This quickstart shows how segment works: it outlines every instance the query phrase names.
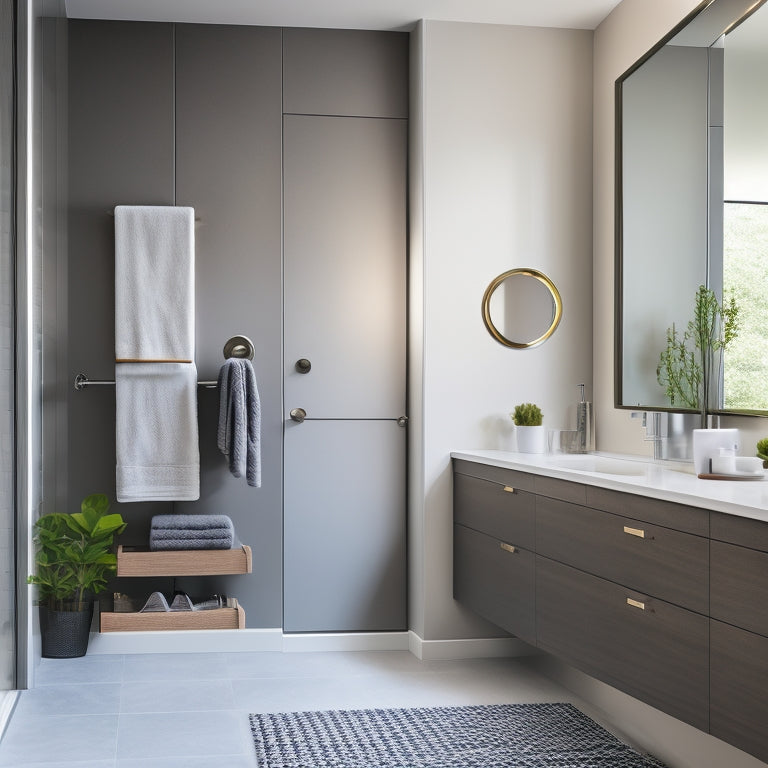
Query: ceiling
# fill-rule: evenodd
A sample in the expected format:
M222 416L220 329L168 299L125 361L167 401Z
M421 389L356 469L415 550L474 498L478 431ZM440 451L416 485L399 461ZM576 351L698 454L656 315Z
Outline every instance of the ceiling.
M584 29L595 29L621 0L213 0L83 0L64 0L68 18L79 18L277 26L407 30L419 19Z

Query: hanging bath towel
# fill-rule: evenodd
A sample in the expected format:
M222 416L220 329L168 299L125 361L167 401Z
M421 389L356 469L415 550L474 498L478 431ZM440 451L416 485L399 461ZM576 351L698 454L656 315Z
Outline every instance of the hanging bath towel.
M195 500L199 498L199 455L197 413L197 373L194 361L194 209L186 207L164 206L116 206L115 211L115 299L117 500L121 502L153 500Z
M197 500L199 496L200 463L199 458L196 389L197 372L194 364L162 363L124 363L116 366L116 449L117 457L116 494L118 502L134 502L152 500Z
M261 410L255 375L250 359L231 358L226 360L219 373L218 382L220 401L218 428L218 447L223 454L228 457L230 472L236 477L246 477L248 486L261 487L260 433L261 429Z

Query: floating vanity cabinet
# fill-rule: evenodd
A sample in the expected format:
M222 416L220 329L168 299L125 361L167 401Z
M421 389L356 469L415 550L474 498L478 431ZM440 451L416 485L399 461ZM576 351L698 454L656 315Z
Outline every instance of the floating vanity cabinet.
M528 642L535 642L535 588L534 584L535 564L532 550L534 542L534 495L519 486L533 487L532 479L516 472L506 478L510 482L498 482L493 472L479 472L486 477L454 474L454 597L494 623Z
M768 762L768 521L593 485L454 458L455 597L484 617L590 675ZM506 544L521 548L516 566L501 556Z
M768 762L768 744L765 727L768 716L768 525L761 521L713 513L711 527L711 678L710 682L711 712L710 730L712 734L755 755Z

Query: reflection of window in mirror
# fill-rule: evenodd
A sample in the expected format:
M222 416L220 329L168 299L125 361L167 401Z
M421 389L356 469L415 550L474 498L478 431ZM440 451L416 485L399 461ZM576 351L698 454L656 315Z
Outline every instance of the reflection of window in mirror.
M722 279L725 296L734 295L740 307L740 331L732 346L726 351L724 363L724 404L725 409L768 410L768 71L768 5L764 5L725 36L723 72L723 196L725 200L723 215Z

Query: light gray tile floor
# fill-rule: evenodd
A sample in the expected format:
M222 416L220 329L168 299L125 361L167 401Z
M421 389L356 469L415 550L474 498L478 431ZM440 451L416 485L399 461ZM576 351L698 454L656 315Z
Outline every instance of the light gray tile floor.
M91 656L68 660L41 660L36 689L23 692L0 747L0 767L23 768L257 768L247 715L252 712L268 712L385 707L408 707L558 701L570 701L595 716L567 690L532 670L521 659L486 659L421 662L408 652L352 652L348 653L236 653Z

